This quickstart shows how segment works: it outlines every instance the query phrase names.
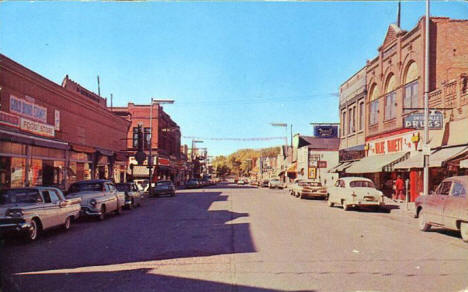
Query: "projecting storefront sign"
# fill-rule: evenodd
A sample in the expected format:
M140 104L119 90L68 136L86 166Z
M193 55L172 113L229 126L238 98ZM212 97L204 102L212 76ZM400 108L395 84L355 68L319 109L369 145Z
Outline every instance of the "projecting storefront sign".
M424 127L424 114L422 113L414 113L404 118L404 127L406 128L423 129ZM429 120L428 127L431 129L442 129L443 121L443 114L440 112L434 112L429 115Z
M338 134L338 126L330 125L320 125L318 126L314 126L314 135L315 137L326 138L336 138Z

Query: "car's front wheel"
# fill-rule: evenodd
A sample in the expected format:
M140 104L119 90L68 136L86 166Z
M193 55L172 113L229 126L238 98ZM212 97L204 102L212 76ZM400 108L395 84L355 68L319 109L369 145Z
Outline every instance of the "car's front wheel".
M39 230L40 228L38 223L37 220L33 219L30 224L31 225L29 230L28 231L26 235L26 240L29 241L35 241L37 238L39 234Z
M430 230L431 226L429 223L428 224L425 218L425 215L423 210L421 210L418 217L419 219L419 228L420 230L425 232Z
M333 207L334 205L334 203L329 200L328 199L328 203L327 203L329 207Z
M349 211L350 208L348 204L344 201L343 200L342 205L344 211Z
M66 231L70 229L71 225L71 217L67 217L65 222L64 225L64 230L66 230Z

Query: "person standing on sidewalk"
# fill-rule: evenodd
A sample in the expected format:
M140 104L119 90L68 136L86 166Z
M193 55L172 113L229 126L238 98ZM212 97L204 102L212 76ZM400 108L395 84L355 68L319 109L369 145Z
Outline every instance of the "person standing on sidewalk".
M404 195L405 184L403 179L402 179L400 175L399 174L395 182L395 188L396 196L395 196L397 200L399 200L403 201L405 196Z

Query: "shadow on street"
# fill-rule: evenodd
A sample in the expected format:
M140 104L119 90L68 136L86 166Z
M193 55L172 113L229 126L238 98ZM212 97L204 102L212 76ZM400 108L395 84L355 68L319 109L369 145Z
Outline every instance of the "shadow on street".
M142 207L126 212L119 216L111 216L102 222L84 220L73 225L71 230L64 232L60 230L46 232L34 243L24 243L19 240L6 241L1 250L0 261L4 291L52 291L59 286L68 291L75 287L80 291L98 291L94 288L89 290L80 286L88 281L88 277L98 279L95 285L106 284L101 282L124 277L131 277L131 273L91 273L94 275L48 274L29 276L13 276L14 273L45 271L95 266L124 264L173 259L180 259L227 254L256 252L251 233L249 223L232 223L236 218L249 217L248 213L230 212L226 196L221 192L208 190L204 192L185 192L177 193L176 197L159 199L145 199ZM144 281L148 281L148 285L161 281L175 281L174 287L180 287L172 291L185 291L193 285L202 285L194 280L153 275L145 275ZM202 289L198 291L222 291L230 285L216 283L204 283L211 287L216 287L211 290ZM106 291L118 291L112 286ZM120 291L128 291L135 288L128 287ZM136 282L128 278L128 283ZM145 283L136 283L144 287ZM247 290L251 291L267 291L265 290ZM43 285L36 285L42 281ZM44 286L44 290L37 289Z

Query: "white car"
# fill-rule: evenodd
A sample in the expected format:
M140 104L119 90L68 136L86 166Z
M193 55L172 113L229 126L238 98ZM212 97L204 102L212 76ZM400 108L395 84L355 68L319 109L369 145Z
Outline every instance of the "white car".
M383 193L375 188L374 184L370 179L362 177L345 177L337 180L334 186L328 188L328 204L331 208L336 204L341 205L345 211L352 207L373 207L384 208L385 206Z

